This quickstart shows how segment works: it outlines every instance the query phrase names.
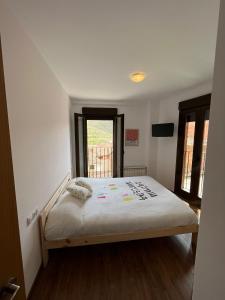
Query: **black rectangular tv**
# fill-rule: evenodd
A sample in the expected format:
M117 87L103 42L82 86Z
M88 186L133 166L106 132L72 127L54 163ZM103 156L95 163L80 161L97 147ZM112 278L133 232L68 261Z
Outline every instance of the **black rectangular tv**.
M174 123L165 123L161 124L152 124L152 137L172 137L174 132Z

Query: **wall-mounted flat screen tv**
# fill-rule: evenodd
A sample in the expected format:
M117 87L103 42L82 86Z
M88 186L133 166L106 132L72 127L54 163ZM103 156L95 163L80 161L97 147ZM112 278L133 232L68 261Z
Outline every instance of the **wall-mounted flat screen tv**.
M174 123L165 123L161 124L152 124L152 137L172 137L174 132Z

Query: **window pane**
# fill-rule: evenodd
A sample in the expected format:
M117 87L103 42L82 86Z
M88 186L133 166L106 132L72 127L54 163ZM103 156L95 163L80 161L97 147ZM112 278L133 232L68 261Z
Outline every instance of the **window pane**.
M209 120L205 120L204 125L204 131L203 142L202 149L200 171L200 179L199 184L198 197L202 198L203 192L204 180L205 172L206 154L207 149L208 135L209 124Z
M189 116L186 123L185 128L185 136L184 147L183 160L182 177L182 181L181 186L182 190L187 191L185 192L190 192L191 182L192 165L193 157L194 142L195 128L195 121L193 121L193 115L192 118Z

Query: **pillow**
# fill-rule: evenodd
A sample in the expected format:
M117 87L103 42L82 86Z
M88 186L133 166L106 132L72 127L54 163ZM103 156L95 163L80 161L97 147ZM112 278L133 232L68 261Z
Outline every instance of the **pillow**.
M82 206L83 208L82 202L78 199L74 198L68 191L65 191L59 198L57 202L54 206L49 212L45 227L45 238L48 240L52 240L65 239L71 236L76 236L79 234L82 227Z
M84 201L89 197L91 196L91 192L87 189L84 187L77 185L73 183L74 184L70 184L67 188L67 191L72 195L78 199Z
M91 194L93 190L92 189L91 185L87 182L85 180L79 179L75 181L75 184L79 186L83 187L89 190L90 193L91 191Z

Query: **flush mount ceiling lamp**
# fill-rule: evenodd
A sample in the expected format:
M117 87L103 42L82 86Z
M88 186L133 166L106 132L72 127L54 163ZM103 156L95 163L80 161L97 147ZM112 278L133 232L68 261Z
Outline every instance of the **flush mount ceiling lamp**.
M143 81L146 77L146 74L143 72L134 72L132 73L131 73L129 77L130 77L130 80L135 83L139 83Z

